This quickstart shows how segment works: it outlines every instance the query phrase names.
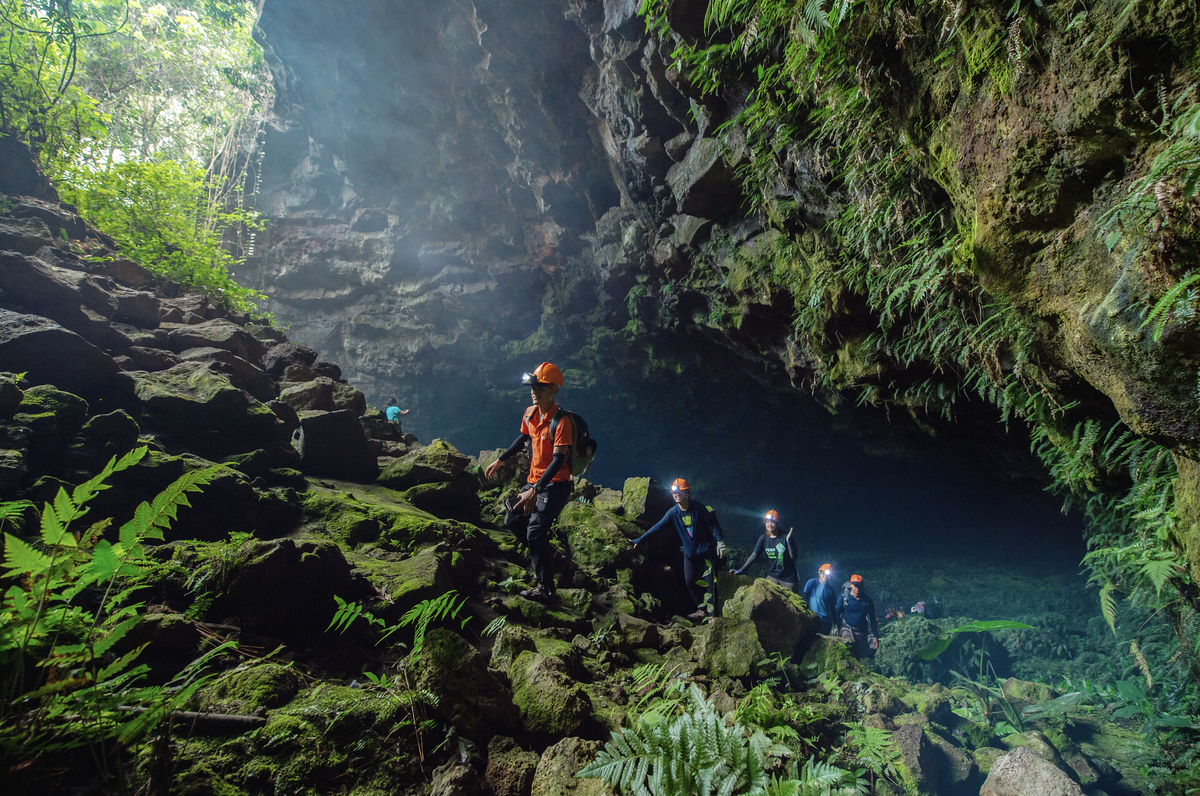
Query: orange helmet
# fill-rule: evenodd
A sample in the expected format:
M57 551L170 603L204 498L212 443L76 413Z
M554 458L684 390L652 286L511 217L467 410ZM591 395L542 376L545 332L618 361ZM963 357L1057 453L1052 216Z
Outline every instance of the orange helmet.
M777 524L781 522L781 516L779 512L775 510L770 510L764 515L763 519L766 521L771 521Z
M522 384L528 386L540 384L554 384L560 387L564 386L564 379L561 370L556 366L549 362L544 362L531 373L524 373L522 376Z
M819 572L823 573L826 572L832 572L833 568L831 563L826 563L819 568Z
M860 584L864 581L860 574L852 574L850 578L850 582Z
M684 478L676 478L672 483L670 488L673 493L686 490L690 490L690 485Z

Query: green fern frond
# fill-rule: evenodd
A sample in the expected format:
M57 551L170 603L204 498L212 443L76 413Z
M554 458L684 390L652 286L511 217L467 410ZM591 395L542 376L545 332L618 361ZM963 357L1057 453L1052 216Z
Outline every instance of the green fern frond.
M1115 586L1110 582L1106 582L1099 592L1102 614L1109 626L1115 636L1117 636L1116 621L1116 601L1113 595Z

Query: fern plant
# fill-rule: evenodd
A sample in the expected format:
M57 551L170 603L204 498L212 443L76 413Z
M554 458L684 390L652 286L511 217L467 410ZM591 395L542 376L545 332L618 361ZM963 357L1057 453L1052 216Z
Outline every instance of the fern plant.
M758 796L772 790L777 794L809 793L792 786L789 781L771 780L770 771L782 772L789 750L774 743L760 730L751 731L736 721L729 722L711 704L696 685L692 683L685 712L669 720L640 721L634 728L615 731L593 761L582 768L576 776L583 778L599 778L623 796ZM805 767L812 778L830 779L830 770L822 765ZM854 780L853 775L841 771L839 781Z
M140 448L110 462L94 477L68 491L64 488L40 511L38 539L29 542L6 532L2 582L8 584L0 604L0 673L3 677L0 713L0 748L20 761L48 751L101 743L106 754L139 742L172 711L184 705L205 680L204 665L229 645L210 651L165 686L141 685L150 669L136 661L145 645L123 651L122 642L141 619L141 605L132 601L147 558L144 544L163 539L162 531L176 518L179 506L189 506L188 494L198 491L221 471L217 466L185 474L152 500L138 505L133 516L112 535L110 517L82 526L93 498L108 487L107 479L137 464L148 451ZM10 518L26 505L1 504L0 517Z

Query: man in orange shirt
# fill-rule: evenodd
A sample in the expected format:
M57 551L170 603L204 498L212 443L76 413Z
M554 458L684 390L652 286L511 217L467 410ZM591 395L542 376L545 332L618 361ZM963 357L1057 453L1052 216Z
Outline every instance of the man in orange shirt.
M530 472L515 504L506 516L505 524L529 549L537 586L521 592L521 596L538 601L550 601L555 595L552 565L553 551L549 539L551 526L570 498L572 489L569 456L574 439L574 427L569 415L555 404L555 396L564 383L561 369L545 361L531 373L523 374L522 383L530 387L533 404L524 414L518 439L485 470L485 477L492 478L502 462L515 455L529 443L531 453Z

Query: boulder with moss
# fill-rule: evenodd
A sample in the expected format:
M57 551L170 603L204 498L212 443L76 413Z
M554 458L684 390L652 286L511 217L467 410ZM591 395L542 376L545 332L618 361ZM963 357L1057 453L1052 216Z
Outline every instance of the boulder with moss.
M386 487L399 491L407 490L419 484L454 482L470 463L470 459L444 440L435 439L428 445L388 463L378 478L378 483Z
M521 653L509 668L509 675L513 688L513 700L520 712L522 725L531 732L550 737L564 737L578 734L585 725L591 710L590 700L585 691L568 676L565 664L558 659L527 651Z
M758 665L766 659L767 655L759 641L755 625L753 621L718 617L692 630L693 644L690 651L692 659L708 670L712 677L749 678L757 672Z
M290 702L300 690L300 677L292 667L273 663L267 663L246 668L236 668L223 674L200 690L195 697L197 709L207 712L244 715L256 715L265 710L278 708Z
M418 484L402 492L403 499L414 506L437 516L474 524L480 523L482 506L478 493L478 481L470 472L463 472L454 481Z
M451 629L435 628L426 632L419 658L415 663L408 661L404 664L414 687L434 694L437 699L436 711L462 735L482 746L495 733L508 733L517 728L517 711L514 706L514 696L509 693L500 676L489 670L487 657Z
M239 616L242 629L258 634L277 637L298 645L311 643L322 636L336 609L334 594L351 601L367 597L366 584L352 577L351 568L340 548L328 540L288 539L267 541L248 540L239 547L230 566L235 574L229 579L227 588L214 604L213 610L222 616Z
M625 518L643 528L647 528L658 521L674 503L668 489L654 479L643 477L635 477L626 479L622 489L622 502Z
M509 737L498 735L490 740L487 747L487 764L485 778L494 796L530 796L535 773L541 758L538 753L521 748L515 740Z
M768 655L778 653L790 658L797 651L803 641L815 636L819 628L819 620L804 600L792 591L778 586L765 579L757 579L750 585L739 589L733 597L724 604L722 611L724 617L754 623L760 643Z
M558 525L566 534L574 563L593 577L614 577L617 569L631 566L634 555L628 541L642 534L638 528L594 506L572 501L563 510L559 517Z
M614 791L601 780L593 778L580 778L575 775L586 765L593 761L602 744L598 741L584 739L576 737L568 737L561 740L546 749L543 753L535 773L530 796L614 796Z

